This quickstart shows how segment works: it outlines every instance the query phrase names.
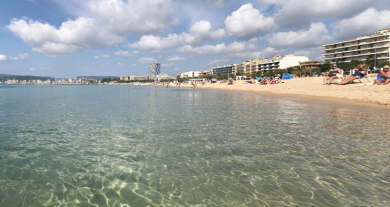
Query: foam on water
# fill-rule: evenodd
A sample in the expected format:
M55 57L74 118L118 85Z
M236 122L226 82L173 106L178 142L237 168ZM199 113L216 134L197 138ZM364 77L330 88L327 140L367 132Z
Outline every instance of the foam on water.
M206 90L179 90L160 87L103 86L0 86L0 206L14 207L27 206L97 206L101 207L154 206L390 206L390 167L389 112L383 109L345 106L310 101L262 96L251 94Z

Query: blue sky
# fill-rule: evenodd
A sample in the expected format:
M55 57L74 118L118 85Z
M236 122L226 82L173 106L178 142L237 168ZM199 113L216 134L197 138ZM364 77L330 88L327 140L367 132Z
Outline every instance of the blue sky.
M157 61L162 62L162 72L175 76L179 72L194 70L208 70L215 66L242 62L249 59L289 54L304 55L314 60L321 60L321 45L355 38L359 35L370 34L379 29L390 28L390 2L383 0L269 0L247 1L219 0L180 1L168 0L7 0L0 2L0 74L31 75L53 76L58 78L73 77L83 75L141 75L148 74L150 64Z

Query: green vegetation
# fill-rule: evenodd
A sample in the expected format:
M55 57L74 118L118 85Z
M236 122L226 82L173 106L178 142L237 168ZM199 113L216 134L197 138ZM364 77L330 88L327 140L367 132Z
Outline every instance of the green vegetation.
M112 78L114 79L110 78L103 78L101 81L101 83L107 82L107 83L115 81L118 82L121 80L118 78Z
M54 80L54 78L50 77L33 76L27 75L26 76L20 75L10 75L0 74L0 81L4 81L16 79L14 80L27 80L25 81L34 80L38 80L45 81L49 79L52 80Z

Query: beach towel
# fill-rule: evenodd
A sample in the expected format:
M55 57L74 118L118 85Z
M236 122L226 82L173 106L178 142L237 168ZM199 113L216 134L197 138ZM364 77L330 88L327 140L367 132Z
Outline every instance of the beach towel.
M374 85L376 83L373 83L369 82L371 83L362 84L358 84L355 86L365 86Z

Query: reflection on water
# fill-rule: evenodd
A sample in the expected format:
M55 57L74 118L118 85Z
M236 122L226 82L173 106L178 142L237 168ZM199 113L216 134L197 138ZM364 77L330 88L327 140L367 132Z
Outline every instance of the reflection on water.
M14 207L25 206L97 206L101 207L138 206L390 206L390 168L389 111L364 107L343 106L318 102L211 90L176 90L178 88L118 86L0 86L0 206Z

